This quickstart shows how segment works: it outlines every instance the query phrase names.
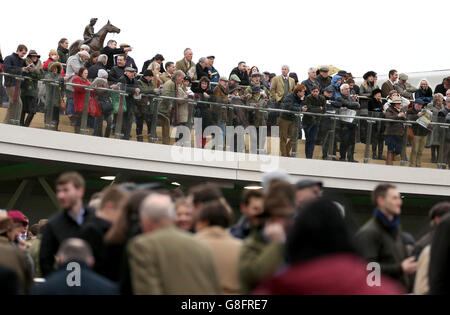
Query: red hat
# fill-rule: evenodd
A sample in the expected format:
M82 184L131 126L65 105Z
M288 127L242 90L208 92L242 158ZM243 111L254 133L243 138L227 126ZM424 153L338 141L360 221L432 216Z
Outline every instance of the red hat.
M8 212L8 216L12 218L14 222L24 223L26 225L30 224L29 223L29 221L27 220L22 212L17 210L13 210Z

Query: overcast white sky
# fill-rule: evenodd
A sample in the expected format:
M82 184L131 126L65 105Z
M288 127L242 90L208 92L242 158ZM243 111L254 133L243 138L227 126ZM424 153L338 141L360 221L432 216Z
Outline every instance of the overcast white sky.
M351 72L356 76L360 76L368 70L374 70L383 75L393 67L402 72L448 69L449 45L446 38L447 17L450 2L439 0L412 0L404 1L382 0L363 1L359 0L338 1L332 0L310 1L264 0L254 1L232 0L221 1L183 0L149 1L136 0L118 1L97 0L77 3L71 2L64 8L64 2L21 0L19 8L15 2L2 1L0 25L0 47L4 57L13 52L19 43L25 43L29 49L35 49L46 60L49 49L57 47L58 39L66 36L70 42L82 38L84 28L92 17L99 18L95 30L99 30L108 20L123 31L119 35L109 35L107 39L113 38L119 43L129 43L135 50L130 54L141 68L144 61L161 52L167 60L176 61L182 58L183 48L192 47L196 63L200 57L212 54L216 56L216 67L221 74L227 75L242 59L250 66L257 65L261 71L279 72L283 64L290 64L291 70L298 73L300 79L305 78L308 67L329 64Z

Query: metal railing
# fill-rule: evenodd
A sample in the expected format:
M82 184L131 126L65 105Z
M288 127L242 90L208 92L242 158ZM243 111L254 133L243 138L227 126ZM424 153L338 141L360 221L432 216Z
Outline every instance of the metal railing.
M302 123L302 116L309 116L325 118L331 120L331 128L328 129L329 135L327 154L327 159L331 160L335 158L333 153L336 134L337 123L343 119L348 118L358 121L367 121L368 125L364 154L364 163L369 163L371 159L370 154L370 149L374 124L378 122L385 123L401 123L404 129L401 158L401 165L406 165L407 157L408 129L417 123L416 121L400 120L362 116L340 115L342 114L299 112L266 107L264 108L245 105L225 103L220 103L212 101L205 101L189 98L180 98L155 94L140 94L144 97L148 97L148 104L152 116L149 134L149 141L155 143L161 140L156 133L157 122L160 115L159 107L162 101L170 101L171 107L177 106L177 102L181 102L188 103L188 118L187 127L192 130L193 124L193 112L195 107L199 104L203 104L213 106L218 106L219 110L225 110L229 113L236 109L241 109L255 111L265 114L271 113L286 114L291 114L295 116L295 145L292 151L294 157L297 153L298 137ZM89 134L89 128L87 127L89 102L90 104L91 91L98 90L119 94L120 100L117 116L117 123L115 127L115 137L119 139L123 139L122 128L125 98L130 94L126 92L124 85L119 89L114 89L82 85L65 82L64 86L80 87L85 89L85 98L81 121L80 132L83 134ZM1 76L7 76L15 79L13 103L9 105L12 110L11 118L6 123L15 125L19 125L20 113L17 105L20 93L19 93L21 82L32 78L23 76L4 73L0 73L0 84L2 80ZM440 128L440 140L441 150L439 150L439 160L436 167L443 169L447 167L444 159L446 140L446 133L450 127L448 123L431 122L428 124L436 128ZM40 81L47 85L61 85L61 80L57 80L41 79ZM233 115L227 115L228 118L227 125L231 125L230 117ZM53 129L46 126L47 129Z

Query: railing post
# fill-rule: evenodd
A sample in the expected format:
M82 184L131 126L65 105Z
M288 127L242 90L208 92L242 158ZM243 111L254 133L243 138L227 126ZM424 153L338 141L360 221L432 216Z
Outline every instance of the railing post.
M45 116L44 119L45 129L52 130L56 130L56 125L53 120L54 107L55 101L59 106L59 97L57 100L53 99L54 100L46 100ZM60 87L58 86L60 85L53 82L44 81L45 87L47 91L49 85Z
M329 129L329 136L328 151L327 160L333 160L334 157L335 159L334 150L335 135L336 129L337 121L336 117L330 117L330 118L332 121L332 127L330 131Z
M123 116L123 107L126 93L120 92L120 98L118 111L117 116L117 120L115 128L115 135L116 139L123 139L124 135L122 132Z
M90 93L91 89L85 88L85 99L84 106L81 119L80 129L80 133L86 135L90 134L89 133L89 127L87 126L88 118L88 113L90 101Z
M437 165L438 169L446 169L446 162L444 162L444 157L446 149L445 147L446 133L449 128L448 126L441 126L443 125L440 126L441 130L441 136L440 143L439 156L438 163Z
M196 108L197 103L194 101L190 101L192 102L188 102L188 120L187 125L190 131L192 128L193 123L192 121L193 113L195 106Z
M367 122L367 126L366 141L365 148L364 163L369 163L371 159L370 156L370 149L372 137L373 127L376 122L372 120L368 120ZM361 120L360 123L362 122Z
M300 114L296 114L298 115L295 115L295 123L294 134L295 132L294 139L294 143L292 147L292 150L291 157L297 157L298 151L298 144L300 128L301 119L301 115Z
M402 145L401 160L400 164L401 166L405 166L408 163L407 158L407 151L408 135L409 126L410 127L413 125L410 123L404 123L405 130L404 132Z
M8 121L4 121L8 124L16 125L20 125L20 117L22 109L22 106L19 106L20 100L19 102L19 98L21 83L24 79L25 78L19 77L14 77L16 81L15 82L14 92L12 104L11 103L9 104L8 113Z
M158 111L160 99L159 99L156 97L155 96L152 100L152 106L151 104L152 112L152 118L150 131L149 142L154 143L155 143L159 140L157 136L156 127L158 119Z

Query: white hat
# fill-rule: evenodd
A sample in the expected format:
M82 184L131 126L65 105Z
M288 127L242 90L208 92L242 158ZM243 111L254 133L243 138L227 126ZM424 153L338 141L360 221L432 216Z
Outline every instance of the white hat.
M102 78L108 78L108 74L106 70L102 69L101 68L98 72L97 77Z

